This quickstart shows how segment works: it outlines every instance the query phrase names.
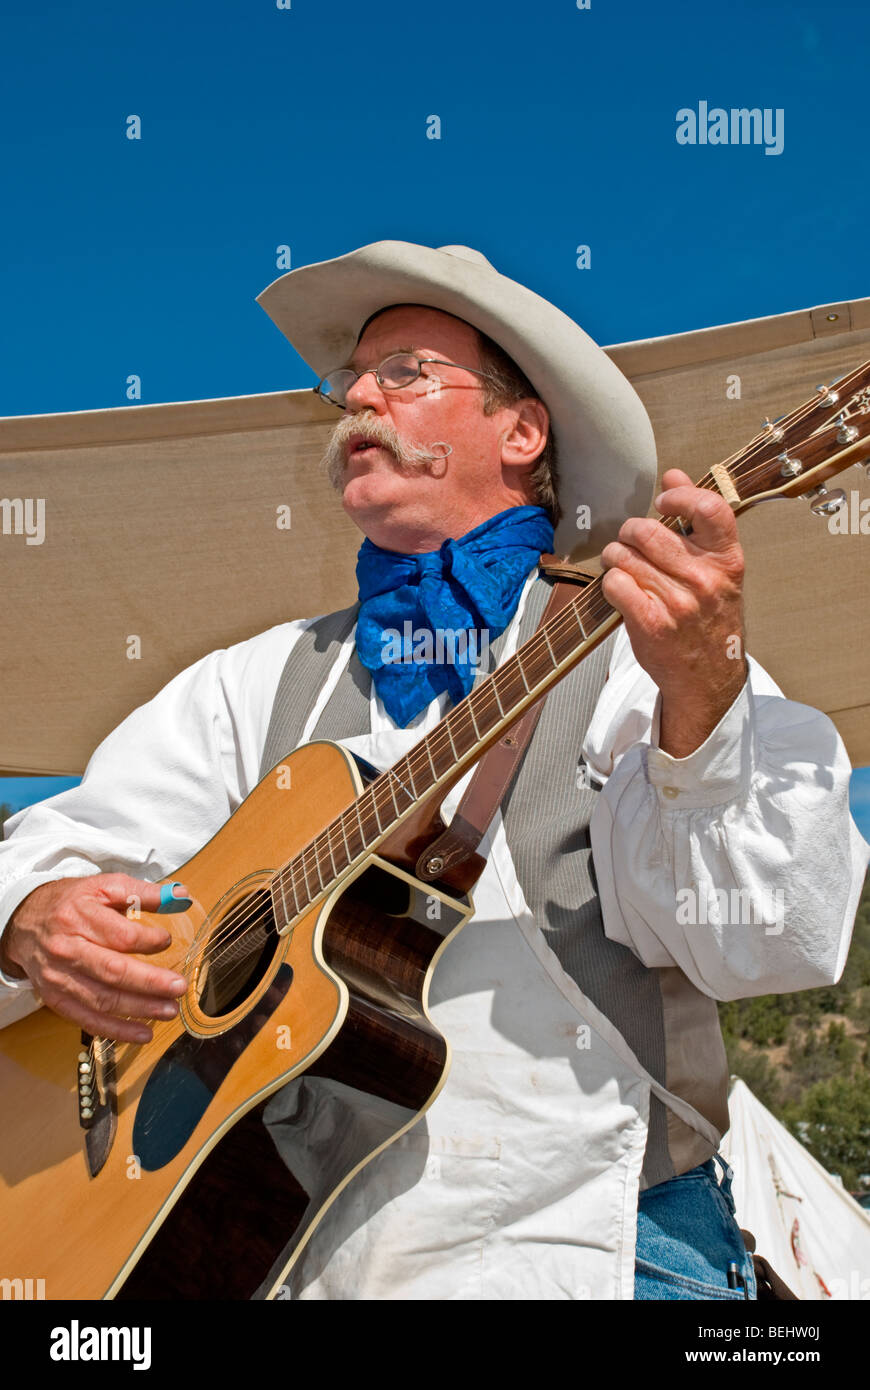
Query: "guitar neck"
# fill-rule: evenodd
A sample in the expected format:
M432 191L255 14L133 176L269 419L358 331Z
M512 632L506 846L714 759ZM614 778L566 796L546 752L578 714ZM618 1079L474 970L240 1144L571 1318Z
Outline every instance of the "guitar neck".
M402 822L433 797L441 800L449 789L523 714L620 624L621 617L604 598L599 577L578 593L512 656L474 686L473 690L403 757L372 781L351 806L274 876L272 897L284 926L326 894L360 857L377 849Z
M396 764L376 777L348 808L272 878L272 898L280 930L326 894L360 858L376 849L426 803L436 797L440 801L452 785L529 709L621 623L621 616L605 599L600 578L589 583L494 672L485 678ZM695 486L722 495L737 512L770 497L824 494L823 480L867 454L867 436L870 431L870 363L865 363L764 430L742 449L710 470ZM668 517L660 524L689 535L680 518Z

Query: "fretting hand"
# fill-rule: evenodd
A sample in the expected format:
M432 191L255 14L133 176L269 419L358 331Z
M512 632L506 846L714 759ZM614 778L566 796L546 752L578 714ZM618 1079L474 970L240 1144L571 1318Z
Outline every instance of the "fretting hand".
M718 492L696 488L684 472L672 468L663 475L663 490L654 503L664 517L681 517L692 532L686 537L651 518L630 518L620 529L617 540L606 546L602 554L604 596L622 614L636 659L657 684L662 694L659 747L676 758L686 757L704 742L743 688L748 670L744 649L742 588L744 560L731 507Z

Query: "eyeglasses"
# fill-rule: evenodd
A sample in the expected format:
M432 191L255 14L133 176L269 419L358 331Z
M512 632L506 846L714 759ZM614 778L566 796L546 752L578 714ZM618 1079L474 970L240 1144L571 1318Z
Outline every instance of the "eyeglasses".
M393 390L409 386L421 376L422 364L429 363L452 366L475 373L496 382L501 380L488 372L439 359L423 359L411 354L403 353L391 355L377 367L358 372L350 368L340 368L323 377L313 390L322 399L345 410L348 392L359 378L373 371L382 389Z

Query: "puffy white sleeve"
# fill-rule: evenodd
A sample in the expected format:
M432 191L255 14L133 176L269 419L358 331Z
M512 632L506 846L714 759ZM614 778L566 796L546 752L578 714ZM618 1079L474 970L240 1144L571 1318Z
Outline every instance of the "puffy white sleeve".
M80 785L19 812L6 821L0 851L0 933L22 899L42 883L115 871L151 881L166 877L186 862L213 836L259 781L259 765L278 680L292 645L313 619L283 624L229 648L211 653L177 675L150 701L134 711L96 748ZM0 1028L37 1007L29 981L16 982L0 976Z
M720 1000L800 990L836 982L842 974L870 851L850 816L848 792L851 766L834 724L817 710L786 700L772 679L751 657L748 682L705 743L684 759L675 759L657 747L660 695L653 681L635 661L626 632L620 628L604 690L587 733L584 755L593 779L603 784L589 828L606 936L627 946L649 967L679 967L701 991Z

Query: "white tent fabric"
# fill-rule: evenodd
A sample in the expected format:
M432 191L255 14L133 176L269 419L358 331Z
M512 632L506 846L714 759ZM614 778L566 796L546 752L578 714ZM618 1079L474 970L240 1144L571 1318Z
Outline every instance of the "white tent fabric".
M870 1216L763 1105L741 1079L734 1079L729 1096L731 1126L719 1150L734 1170L733 1190L738 1224L755 1235L757 1249L800 1300L870 1300Z
M354 565L361 538L329 484L320 461L339 414L307 388L260 395L0 419L0 650L3 654L0 774L80 774L95 746L127 715L198 658L279 623L344 607L355 595ZM866 603L870 477L852 467L838 481L850 500L848 534L837 534L802 501L760 506L740 517L740 533L747 557L747 628L749 649L791 699L822 710L833 719L856 766L870 763L870 609ZM766 414L774 418L811 398L815 384L831 381L870 358L870 298L610 347L607 351L637 389L653 421L661 469L678 466L696 478L756 436Z

